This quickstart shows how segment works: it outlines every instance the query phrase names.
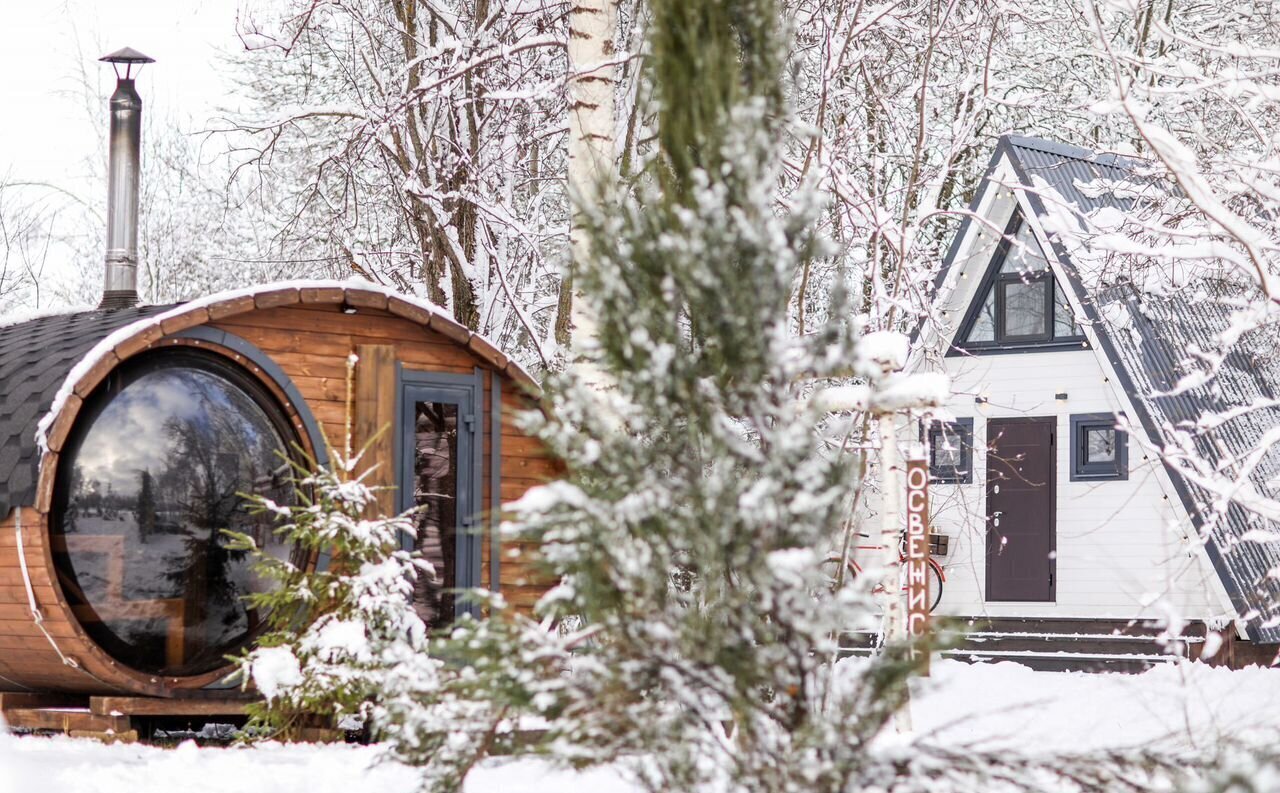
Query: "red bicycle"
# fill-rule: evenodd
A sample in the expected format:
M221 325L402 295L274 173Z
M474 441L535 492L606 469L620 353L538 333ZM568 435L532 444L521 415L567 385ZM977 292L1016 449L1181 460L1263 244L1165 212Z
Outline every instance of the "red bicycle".
M931 597L929 611L932 612L940 602L945 581L945 573L940 563L931 556L927 561L928 591ZM823 561L823 569L830 574L831 586L835 586L841 558L840 553L832 553ZM906 566L906 538L904 533L900 540L898 549L901 574L903 581L902 592L908 590L905 582ZM846 581L852 581L863 572L861 567L853 558L855 554L848 559ZM883 551L885 546L873 545L857 545L854 551ZM859 533L858 537L871 538L868 534ZM881 586L877 586L874 591L883 591Z

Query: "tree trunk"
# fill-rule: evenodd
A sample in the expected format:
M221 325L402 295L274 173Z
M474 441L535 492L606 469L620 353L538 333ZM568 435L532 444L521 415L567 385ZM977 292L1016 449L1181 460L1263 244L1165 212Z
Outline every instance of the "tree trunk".
M613 38L616 30L617 0L574 0L569 17L568 55L570 74L568 111L570 121L568 175L570 193L578 206L592 205L599 200L601 189L613 171L614 147L614 67L602 65L614 55ZM573 299L573 274L590 253L588 241L580 229L579 212L575 209L570 231L571 261L569 274L562 284L555 329L557 342L564 345L591 335L592 321L582 310L581 301Z

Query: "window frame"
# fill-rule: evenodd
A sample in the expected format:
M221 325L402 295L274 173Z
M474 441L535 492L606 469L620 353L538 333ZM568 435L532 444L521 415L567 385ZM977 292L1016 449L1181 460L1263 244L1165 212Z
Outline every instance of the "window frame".
M75 464L97 421L126 389L151 374L177 369L201 371L221 378L248 398L262 413L283 444L281 451L289 464L306 465L308 451L303 445L303 432L309 435L311 415L304 402L294 402L290 395L298 392L279 368L251 367L231 355L243 354L250 364L257 364L266 356L246 342L228 333L222 336L187 334L173 337L178 340L193 339L197 343L180 343L144 351L117 364L89 394L76 414L74 424L57 457L48 532L61 538L66 532L65 522L71 496L70 490ZM136 665L137 658L123 659L120 654L127 648L96 627L86 629L93 641L124 667L147 675L197 677L217 671L225 664L206 669L182 670ZM71 587L80 583L74 572L64 581L57 556L66 550L55 552L54 565L59 571L57 587L67 601L96 615L99 604ZM252 645L267 627L264 619L251 626L240 644L226 648L234 652ZM296 545L290 552L290 562L303 567L310 561L299 557ZM97 618L91 624L103 625L112 620ZM303 493L295 489L299 501Z
M1118 415L1110 413L1088 413L1070 415L1070 481L1127 481L1128 475L1127 433L1118 427ZM1090 462L1087 457L1087 431L1105 429L1115 432L1115 460L1102 462Z
M1051 270L1038 273L1023 274L1017 273L998 273L993 285L995 292L995 344L1016 345L1039 343L1054 341L1054 294L1055 281ZM1008 333L1008 306L1007 289L1013 285L1029 285L1032 284L1043 285L1044 299L1044 312L1043 316L1045 331L1041 333L1012 336Z
M266 382L241 363L210 347L179 344L141 353L122 362L110 372L85 400L75 418L74 427L60 450L55 479L55 489L51 511L54 523L60 525L66 506L66 493L75 459L95 423L118 396L131 385L149 374L177 368L195 369L221 377L243 393L260 408L285 444L283 451L291 463L302 464L306 462L307 449L302 445L302 432L309 430L309 426L297 427L289 418L300 409L296 403L282 401Z
M948 355L980 354L1042 350L1082 349L1087 347L1087 337L1082 333L1071 336L1056 336L1056 292L1065 287L1060 282L1044 249L1040 246L1048 266L1043 272L1025 273L1002 273L1001 270L1012 247L1012 242L1026 222L1020 209L1014 209L995 252L964 315L953 340ZM1045 297L1046 333L1028 336L1007 337L1006 332L1006 307L1005 291L1008 284L1015 281L1021 283L1048 281ZM989 291L994 292L994 339L990 341L967 341L977 320Z
M937 420L922 422L921 429L921 438L925 444L930 480L931 484L972 484L974 471L973 460L973 441L974 421L973 417L960 417L952 421ZM960 458L959 465L940 469L934 465L934 437L948 431L953 432L958 439Z

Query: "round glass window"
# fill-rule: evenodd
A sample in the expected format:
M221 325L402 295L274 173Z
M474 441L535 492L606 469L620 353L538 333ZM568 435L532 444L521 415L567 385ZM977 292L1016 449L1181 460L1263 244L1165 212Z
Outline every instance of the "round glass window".
M263 628L263 615L249 608L243 597L267 586L253 574L247 554L230 550L225 530L249 533L261 547L283 557L288 551L274 535L271 516L250 514L245 494L260 494L285 503L294 502L286 455L295 438L276 400L258 381L228 361L208 353L171 349L146 356L112 373L78 416L76 433L61 456L52 533L54 557L62 587L78 619L93 640L117 660L139 671L174 676L196 675L226 666L226 656L239 650Z

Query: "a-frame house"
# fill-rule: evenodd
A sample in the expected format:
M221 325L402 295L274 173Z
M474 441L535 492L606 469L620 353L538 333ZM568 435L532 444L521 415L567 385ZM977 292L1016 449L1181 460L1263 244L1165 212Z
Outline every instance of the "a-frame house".
M1141 289L1125 274L1071 252L1080 248L1059 231L1087 216L1131 212L1142 189L1168 190L1143 176L1141 161L1024 137L1002 137L933 287L937 321L918 336L927 354L919 366L947 371L954 385L944 419L925 426L933 478L933 530L950 536L943 614L1068 627L1070 632L1101 635L1127 624L1155 623L1223 630L1232 659L1270 661L1280 640L1279 586L1270 572L1280 566L1280 544L1269 521L1222 498L1207 479L1235 476L1244 487L1266 496L1276 495L1280 453L1256 452L1268 430L1280 426L1280 410L1270 404L1280 391L1280 365L1273 363L1280 336L1276 330L1254 330L1237 342L1204 383L1172 393L1183 377L1209 366L1188 352L1214 350L1231 318L1232 300L1222 299L1221 284L1191 284L1175 290ZM1212 427L1196 422L1209 413L1227 417Z

